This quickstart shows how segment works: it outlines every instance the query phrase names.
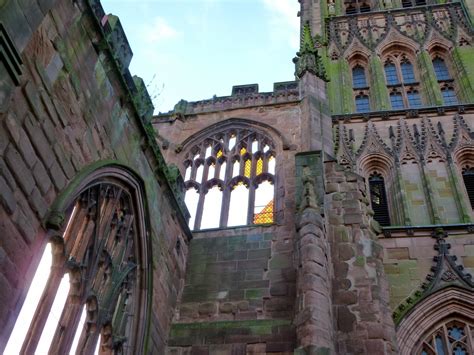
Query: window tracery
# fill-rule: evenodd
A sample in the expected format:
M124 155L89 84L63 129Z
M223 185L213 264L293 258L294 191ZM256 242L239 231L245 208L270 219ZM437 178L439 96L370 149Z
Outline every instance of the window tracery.
M474 208L474 168L467 165L462 170L462 175L467 194L472 208Z
M114 180L102 179L91 184L82 192L69 209L69 217L68 222L62 234L55 233L45 249L25 302L16 323L6 348L6 353L99 353L117 353L130 354L140 350L140 335L135 332L140 326L137 319L141 317L140 310L144 305L136 301L139 296L139 290L145 287L141 280L142 276L140 263L144 261L137 255L138 239L144 237L139 214L128 187ZM36 299L32 309L27 308L30 295ZM28 322L24 316L25 311L30 313Z
M474 341L473 337L474 331L474 325L466 321L459 319L451 319L436 326L436 329L423 339L422 344L416 353L422 355L445 355L443 354L465 355L472 354L474 350Z
M405 53L395 51L389 54L385 60L384 65L384 69L387 87L388 87L392 109L415 108L422 106L422 102L420 94L419 86L412 61Z
M190 227L195 230L231 226L255 224L273 223L274 217L273 210L275 170L276 157L274 144L265 134L244 128L236 129L230 128L206 138L188 151L185 162L185 182L187 189L185 200L191 214ZM202 178L198 179L198 170L202 167ZM257 200L265 206L256 205ZM265 191L262 198L262 191Z

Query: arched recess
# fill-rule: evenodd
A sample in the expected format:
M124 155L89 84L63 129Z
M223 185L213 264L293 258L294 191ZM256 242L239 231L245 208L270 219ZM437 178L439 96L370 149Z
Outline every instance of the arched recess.
M209 221L208 211L205 207L206 195L209 191L206 187L209 183L213 186L218 182L222 192L220 210L214 209L211 216L214 220L211 228L242 225L265 224L262 218L255 218L256 214L260 215L259 209L255 205L255 199L259 186L263 179L269 182L274 188L264 207L268 217L263 219L269 223L277 222L275 217L283 215L274 212L283 210L283 202L275 198L275 193L282 184L282 178L279 174L280 158L282 151L289 148L289 144L279 131L272 127L257 121L237 118L232 118L206 128L187 138L182 144L179 153L183 162L182 168L188 178L185 182L189 192L191 186L200 194L190 226L195 230L210 228L208 223L201 224L203 220ZM234 213L236 202L239 195L242 200L241 210L244 218L234 218L228 213ZM203 166L202 161L212 161L215 165L209 175L210 166L205 164L202 174L204 179L200 179L199 169ZM246 186L245 190L242 185Z
M400 323L397 328L397 337L400 355L407 355L418 354L422 343L426 336L430 334L439 323L450 317L468 321L474 323L474 292L458 287L449 287L441 290L427 297L418 303L413 309Z
M464 187L464 195L470 203L471 208L474 209L474 146L464 146L459 149L455 150L453 154L454 159L460 179L463 183Z
M52 335L47 341L45 351L52 353L120 353L127 354L144 353L146 336L149 326L151 307L151 244L144 186L139 176L127 167L110 161L96 163L81 171L55 201L44 223L49 239L44 252L52 251L52 266L47 278L46 286L39 290L38 307L32 313L27 324L19 324L29 331L20 337L21 352L30 353L37 351L46 332L50 331ZM49 319L58 298L64 298L60 308L55 310L59 316L49 329ZM17 337L16 324L10 338ZM60 287L68 279L66 289ZM37 278L35 274L33 285Z
M388 156L381 153L372 153L364 156L359 159L359 168L360 174L366 178L367 188L371 203L371 206L374 212L374 219L378 221L382 226L387 226L394 223L390 221L400 220L400 216L397 215L398 208L395 208L396 201L393 196L397 197L395 192L397 191L394 183L396 179L393 175L393 160Z

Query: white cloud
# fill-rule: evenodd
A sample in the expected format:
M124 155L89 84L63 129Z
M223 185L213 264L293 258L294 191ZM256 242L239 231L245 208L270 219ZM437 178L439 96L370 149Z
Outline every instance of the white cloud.
M151 24L145 25L142 31L144 35L146 42L151 43L156 43L162 41L176 38L180 33L170 25L167 22L164 18L160 17L156 17Z
M299 44L299 32L300 22L296 12L300 9L297 0L262 0L269 13L270 24L272 28L271 30L275 37L280 38L285 38L291 47L298 50Z

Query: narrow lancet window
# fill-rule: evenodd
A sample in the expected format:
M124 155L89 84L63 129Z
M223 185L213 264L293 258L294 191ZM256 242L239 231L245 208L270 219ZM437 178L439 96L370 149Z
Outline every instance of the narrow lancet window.
M369 178L369 184L371 204L372 208L374 212L374 218L380 225L385 226L390 226L390 220L388 206L388 202L386 196L385 185L384 178L379 174L375 172Z

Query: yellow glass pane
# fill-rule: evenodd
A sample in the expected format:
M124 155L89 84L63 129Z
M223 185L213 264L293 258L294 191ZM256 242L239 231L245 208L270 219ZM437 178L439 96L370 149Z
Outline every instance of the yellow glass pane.
M240 151L240 155L244 155L247 151L245 147L242 147Z
M264 159L260 158L257 160L256 169L256 175L258 175L262 173L263 171L263 160Z
M219 150L216 155L217 158L220 158L223 154L222 150Z
M253 223L256 224L262 224L273 223L273 208L274 200L272 199L262 210L262 211L254 215Z
M250 159L245 161L244 172L244 176L250 178L251 172L251 161Z

